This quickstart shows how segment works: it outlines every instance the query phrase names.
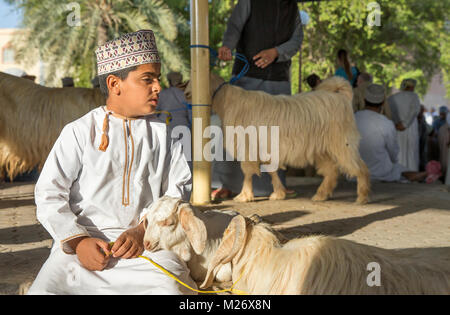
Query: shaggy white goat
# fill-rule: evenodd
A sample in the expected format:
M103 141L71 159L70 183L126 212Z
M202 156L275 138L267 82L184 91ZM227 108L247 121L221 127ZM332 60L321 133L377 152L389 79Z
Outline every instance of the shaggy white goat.
M214 96L212 100L212 109L220 116L225 134L227 126L246 128L253 125L259 133L259 126L279 126L279 165L281 169L289 166L296 168L302 168L308 165L315 165L319 174L323 175L324 179L313 198L316 202L326 200L331 196L337 182L339 171L357 178L358 186L357 190L358 194L357 202L361 204L367 203L370 187L369 172L367 167L360 157L358 148L360 137L354 118L352 106L352 88L346 79L335 77L324 80L314 91L290 96L286 95L278 95L274 96L261 91L248 91L230 84L223 85L224 80L211 73L210 93ZM254 174L260 175L260 156L256 162L248 158L249 145L246 145L245 160L240 162L244 175L244 179L242 191L234 200L248 203L254 199L252 188L252 178ZM270 200L285 199L286 191L276 172L270 172L274 192L270 195ZM191 100L191 85L189 84L185 91L186 99ZM238 141L235 139L233 152L236 159Z
M145 217L144 224L146 230L144 238L144 245L147 250L154 251L159 249L170 250L174 252L182 259L186 262L191 272L192 278L197 281L204 281L208 265L212 257L216 251L221 241L223 233L231 220L237 213L233 211L227 211L211 210L202 212L179 199L167 196L163 196L152 205ZM225 282L231 280L231 268L230 264L224 264L216 274L216 278L218 282Z
M342 239L323 236L317 236L294 239L282 245L266 223L256 224L240 215L233 218L225 232L221 243L208 268L206 279L201 287L208 287L218 269L225 263L232 263L232 281L237 282L233 288L252 294L450 294L450 265L447 257L441 260L437 257L419 252L406 254L393 250L388 250L365 245ZM377 263L380 268L380 282L376 284L376 279L371 277L370 263Z
M66 124L82 116L92 109L104 104L105 100L99 89L77 88L47 88L28 80L0 72L0 177L7 174L11 179L20 173L30 171L36 166L42 167L55 141Z

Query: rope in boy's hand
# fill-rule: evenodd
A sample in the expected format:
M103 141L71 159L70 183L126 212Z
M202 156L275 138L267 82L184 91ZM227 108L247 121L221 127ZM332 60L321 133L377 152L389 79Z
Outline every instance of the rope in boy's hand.
M242 295L249 294L245 292L240 290L238 290L233 288L240 279L242 276L242 274L239 278L229 289L218 290L216 291L198 290L193 288L179 279L179 278L163 267L155 262L151 259L148 257L141 255L137 258L141 258L146 260L151 263L157 268L165 274L185 287L195 292L202 293L219 293L230 292L235 294ZM109 243L110 249L114 245L114 241Z

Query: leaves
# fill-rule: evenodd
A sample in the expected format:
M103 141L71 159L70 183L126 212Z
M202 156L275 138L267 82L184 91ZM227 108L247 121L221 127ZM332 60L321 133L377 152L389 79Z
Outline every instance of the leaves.
M310 22L304 30L305 34L302 50L302 77L306 78L310 74L315 73L324 78L333 74L336 67L335 63L337 50L342 48L348 51L354 64L362 71L367 71L373 75L376 83L384 84L388 89L394 87L398 88L402 79L410 75L419 80L417 90L422 96L426 91L432 76L441 70L448 79L448 63L450 51L447 44L450 40L448 31L444 31L443 27L450 11L450 1L396 0L398 1L380 0L374 1L365 0L363 1L330 1L299 4L299 8L307 12L310 16ZM370 3L378 3L380 10L380 19L381 25L371 27L367 25L367 19L375 9L368 9ZM294 58L293 71L293 93L298 91L298 58ZM306 83L302 82L302 90L308 90Z
M299 9L306 11L310 17L310 22L304 29L304 39L302 49L302 77L315 73L323 78L333 75L336 67L336 53L341 47L348 51L354 64L362 71L367 71L373 75L376 83L384 84L388 88L397 87L403 78L410 75L419 81L418 92L423 95L432 76L441 70L450 96L450 0L429 1L419 0L338 0L299 3ZM23 25L30 31L18 37L14 45L19 48L18 58L31 63L41 57L48 66L46 70L48 84L56 84L56 77L71 75L78 79L77 85L88 86L96 71L94 50L98 44L124 33L146 28L154 31L161 56L163 74L172 71L181 71L185 79L189 77L190 51L190 0L72 0L80 5L82 27L71 27L67 25L67 17L71 12L67 10L65 2L54 0L24 0L20 1L6 0L24 9ZM227 22L237 0L209 0L209 22L210 46L217 50L220 46ZM293 57L292 85L293 93L298 91L298 57ZM228 80L231 75L232 62L213 69ZM376 12L380 14L380 25L369 27L368 22ZM306 83L302 82L303 90L308 90Z
M188 23L181 16L175 15L169 7L161 0L99 0L92 1L74 0L70 2L78 5L81 26L75 26L68 21L77 10L58 0L24 0L16 3L24 12L23 24L28 31L17 37L13 44L17 51L17 57L19 61L37 61L39 56L46 65L46 85L59 85L59 78L65 76L75 76L77 86L91 86L90 82L96 73L96 63L95 50L97 45L117 37L121 34L142 29L150 29L154 31L160 56L163 61L162 70L166 73L170 71L181 71L185 76L189 74L187 63L180 51L175 40L177 38L180 25Z

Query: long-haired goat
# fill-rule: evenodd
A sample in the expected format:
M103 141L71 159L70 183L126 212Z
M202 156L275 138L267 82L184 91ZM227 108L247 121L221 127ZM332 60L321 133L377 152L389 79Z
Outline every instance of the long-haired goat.
M312 200L317 201L327 200L331 195L337 183L339 171L357 178L358 203L362 204L367 203L370 189L369 172L358 151L360 136L354 118L352 106L352 87L344 78L334 77L324 80L314 91L290 96L286 95L273 95L260 91L248 91L230 84L223 84L225 80L211 73L210 91L213 96L212 103L212 109L220 116L225 134L227 126L241 126L245 128L254 126L259 134L259 127L279 126L279 165L281 169L289 166L296 168L303 168L309 164L315 165L319 174L325 177ZM248 159L248 145L246 145L245 160L240 162L244 175L244 179L242 191L234 200L243 202L252 201L254 197L252 189L252 176L260 173L261 157L254 161ZM271 200L284 199L286 195L286 190L279 178L276 171L270 173L274 192L270 195ZM186 98L191 99L191 85L189 84L185 91ZM238 141L234 141L235 147L232 151L236 157ZM262 152L260 147L257 152Z
M233 211L227 211L211 210L202 212L179 199L167 196L164 196L154 202L145 217L144 224L146 231L144 237L144 245L147 250L154 251L159 249L170 250L177 254L180 258L186 262L190 270L193 279L200 282L205 279L207 268L222 239L223 232L231 220L237 213ZM218 282L225 282L231 280L231 264L226 264L216 273L216 278Z
M49 88L38 85L31 81L0 72L0 175L6 172L11 179L20 173L32 170L35 166L42 167L55 141L66 124L82 116L92 109L103 104L105 100L99 89L77 88Z
M433 256L426 256L422 253L407 254L394 250L383 249L357 243L347 240L323 236L314 236L295 239L281 245L278 239L267 224L261 223L255 224L250 220L240 215L234 217L225 231L220 245L208 268L207 276L201 287L209 287L215 273L223 264L232 262L232 278L235 283L234 288L253 294L450 294L450 267L448 257L441 260ZM379 279L375 274L378 270Z

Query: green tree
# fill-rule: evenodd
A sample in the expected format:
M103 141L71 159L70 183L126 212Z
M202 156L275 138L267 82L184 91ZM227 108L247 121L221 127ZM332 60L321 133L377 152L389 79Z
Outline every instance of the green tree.
M420 95L424 94L433 75L442 70L448 83L450 67L449 30L445 28L445 22L449 19L450 1L396 0L398 1L381 0L345 1L341 0L298 4L299 8L306 11L310 16L310 22L304 29L305 36L302 51L302 78L314 72L323 78L334 74L336 67L336 53L341 48L348 50L353 62L362 71L367 71L373 75L376 83L384 84L388 88L399 87L401 80L407 77L413 77L419 81L417 90ZM368 5L372 2L379 4L380 25L369 26L367 21L376 10ZM293 93L298 91L298 58L294 58L293 71ZM303 90L310 89L302 81ZM447 83L447 90L449 94L449 87Z
M131 32L141 29L150 29L154 31L162 62L162 72L179 71L184 75L189 75L188 66L186 61L177 45L178 32L187 30L187 21L180 15L174 14L167 4L160 0L73 0L65 2L57 0L26 0L18 1L7 0L23 10L24 15L23 26L27 31L18 36L14 42L16 48L19 61L35 62L39 56L46 63L46 83L52 85L57 84L57 73L74 76L78 80L77 85L82 86L90 86L90 80L96 75L96 63L95 50L96 46L127 32ZM79 23L75 20L79 11Z
M213 49L217 51L219 47L221 47L223 35L226 29L228 19L231 14L232 10L237 2L237 0L209 0L209 14L208 18L209 24L209 46ZM177 14L181 16L186 20L190 20L190 0L165 0L166 4ZM177 42L185 58L190 61L190 28L186 27L180 34ZM230 79L231 73L232 63L226 63L215 60L216 67L212 69L226 79Z

